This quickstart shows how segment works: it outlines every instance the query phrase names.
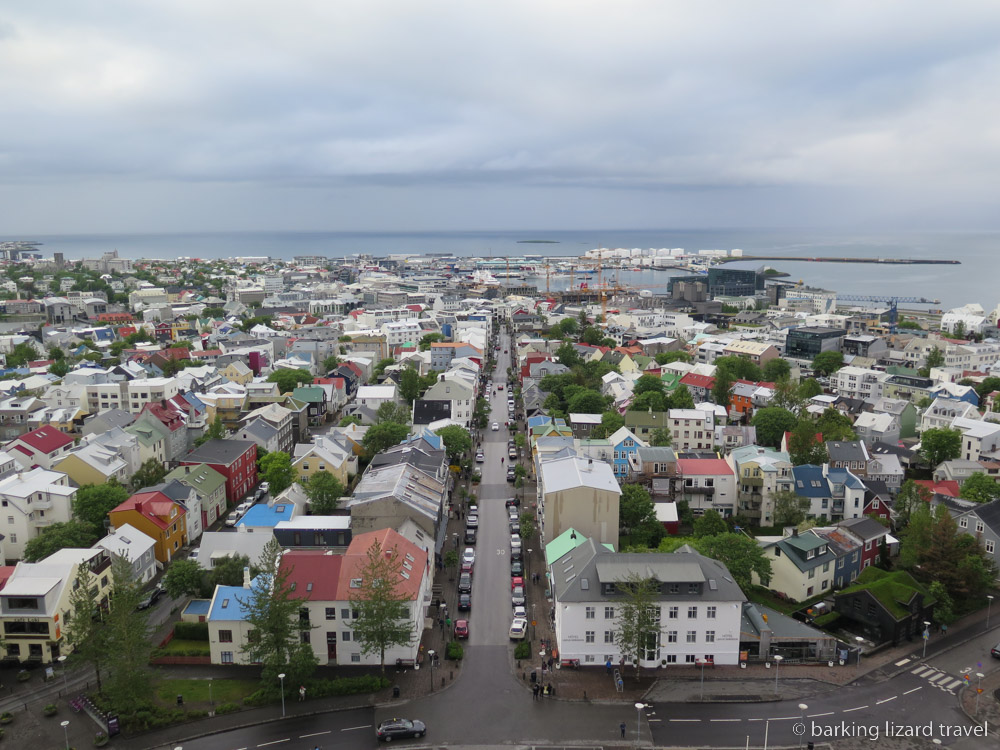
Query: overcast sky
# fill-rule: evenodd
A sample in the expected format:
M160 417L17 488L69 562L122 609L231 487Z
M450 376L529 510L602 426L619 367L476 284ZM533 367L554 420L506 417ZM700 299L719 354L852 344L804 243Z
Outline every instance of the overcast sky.
M769 227L1000 228L1000 2L862 1L858 2L570 1L301 0L38 0L6 3L0 18L0 234L283 229L385 230Z

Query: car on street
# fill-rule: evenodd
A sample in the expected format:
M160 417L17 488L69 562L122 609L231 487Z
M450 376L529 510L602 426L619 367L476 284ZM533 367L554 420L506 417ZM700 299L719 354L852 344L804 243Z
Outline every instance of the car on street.
M405 738L419 738L424 736L426 732L426 727L423 721L398 718L394 718L381 722L376 729L376 734L379 741L389 742L394 739Z
M147 595L137 606L137 610L144 610L149 608L155 604L161 596L165 593L164 589L157 585Z
M525 592L523 586L516 586L512 589L511 598L512 606L525 606Z
M506 474L506 482L514 482L516 479L516 475L515 471L513 467L508 467Z
M458 611L471 611L471 593L461 593L458 597Z
M475 561L476 554L474 549L470 548L466 548L463 553L462 562L465 563L473 564Z
M508 509L517 507L521 504L519 498L515 497L511 497L506 500L505 504Z
M520 617L527 619L526 608L523 606L517 606L513 608L513 617L516 618Z
M469 625L468 620L460 619L454 623L454 635L456 639L467 639L469 636Z
M466 528L464 538L464 544L475 544L477 540L477 530L474 528Z
M523 561L522 551L519 545L516 548L512 547L511 554L510 556L512 561Z
M479 523L478 513L473 512L469 512L466 518L466 524L468 528L477 528Z
M527 627L527 622L526 618L520 617L513 618L513 620L509 629L509 637L513 640L522 640L526 637Z
M485 457L484 453L480 450L476 455L476 462L478 463L482 463L485 461Z
M224 525L228 527L234 527L239 520L242 514L238 510L234 510L229 513L224 522Z
M461 573L467 573L471 574L473 571L473 562L467 562L463 560L461 563L460 570Z
M509 523L510 530L512 534L520 534L520 524L518 519L513 519Z
M520 585L523 589L524 583L523 577L518 576L513 576L511 582L511 588L512 590Z
M493 422L491 427L492 431L499 431L499 426L498 422Z
M261 500L268 493L263 488L259 488L256 492L254 497L254 501L257 502Z
M260 489L264 491L265 493L269 491L269 482L267 481L262 481L260 485Z
M505 384L502 383L498 384L498 390L500 390L500 391L504 390L504 385Z
M200 551L200 547L196 547L191 550L188 554L189 559L197 561Z
M1000 658L1000 643L997 643L991 650L991 655L995 658Z
M458 589L459 593L471 593L472 589L472 577L470 573L461 573L458 584Z
M512 560L510 567L511 572L511 576L523 576L523 565L522 561L518 560Z
M517 449L511 446L508 450L508 457L512 460L516 459L518 454L517 453Z

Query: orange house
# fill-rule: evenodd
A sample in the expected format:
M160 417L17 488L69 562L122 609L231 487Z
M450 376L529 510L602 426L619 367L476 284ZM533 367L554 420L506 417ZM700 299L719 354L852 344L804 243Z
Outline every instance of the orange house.
M186 510L178 503L159 491L144 491L132 496L110 512L109 517L112 527L119 528L125 524L130 524L155 540L154 554L159 563L168 563L186 545Z

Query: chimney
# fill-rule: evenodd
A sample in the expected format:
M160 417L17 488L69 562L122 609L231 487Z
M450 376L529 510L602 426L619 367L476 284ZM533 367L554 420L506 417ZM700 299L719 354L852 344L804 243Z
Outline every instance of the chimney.
M798 535L798 531L797 527L794 527L792 530L792 535L793 537L797 537Z
M250 569L247 565L243 570L243 588L248 589L251 587Z

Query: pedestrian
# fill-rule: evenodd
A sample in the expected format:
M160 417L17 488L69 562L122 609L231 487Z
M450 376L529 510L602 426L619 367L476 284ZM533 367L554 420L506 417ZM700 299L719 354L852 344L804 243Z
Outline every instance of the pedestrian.
M306 692L306 687L304 686L300 686L299 691L299 701L301 702L305 700Z
M444 620L443 615L439 616L438 620L440 628L441 628L442 632L444 631L445 624Z
M446 616L445 621L446 625L448 629L450 629L452 624L451 618Z
M539 699L540 685L537 683L535 683L532 688L533 700L536 701Z
M548 666L549 670L552 670L554 661L552 657L549 657L548 662Z
M623 720L620 724L621 739L626 737L626 724Z
M610 658L608 658L605 664L606 668L606 674L610 675L611 674L612 664Z

